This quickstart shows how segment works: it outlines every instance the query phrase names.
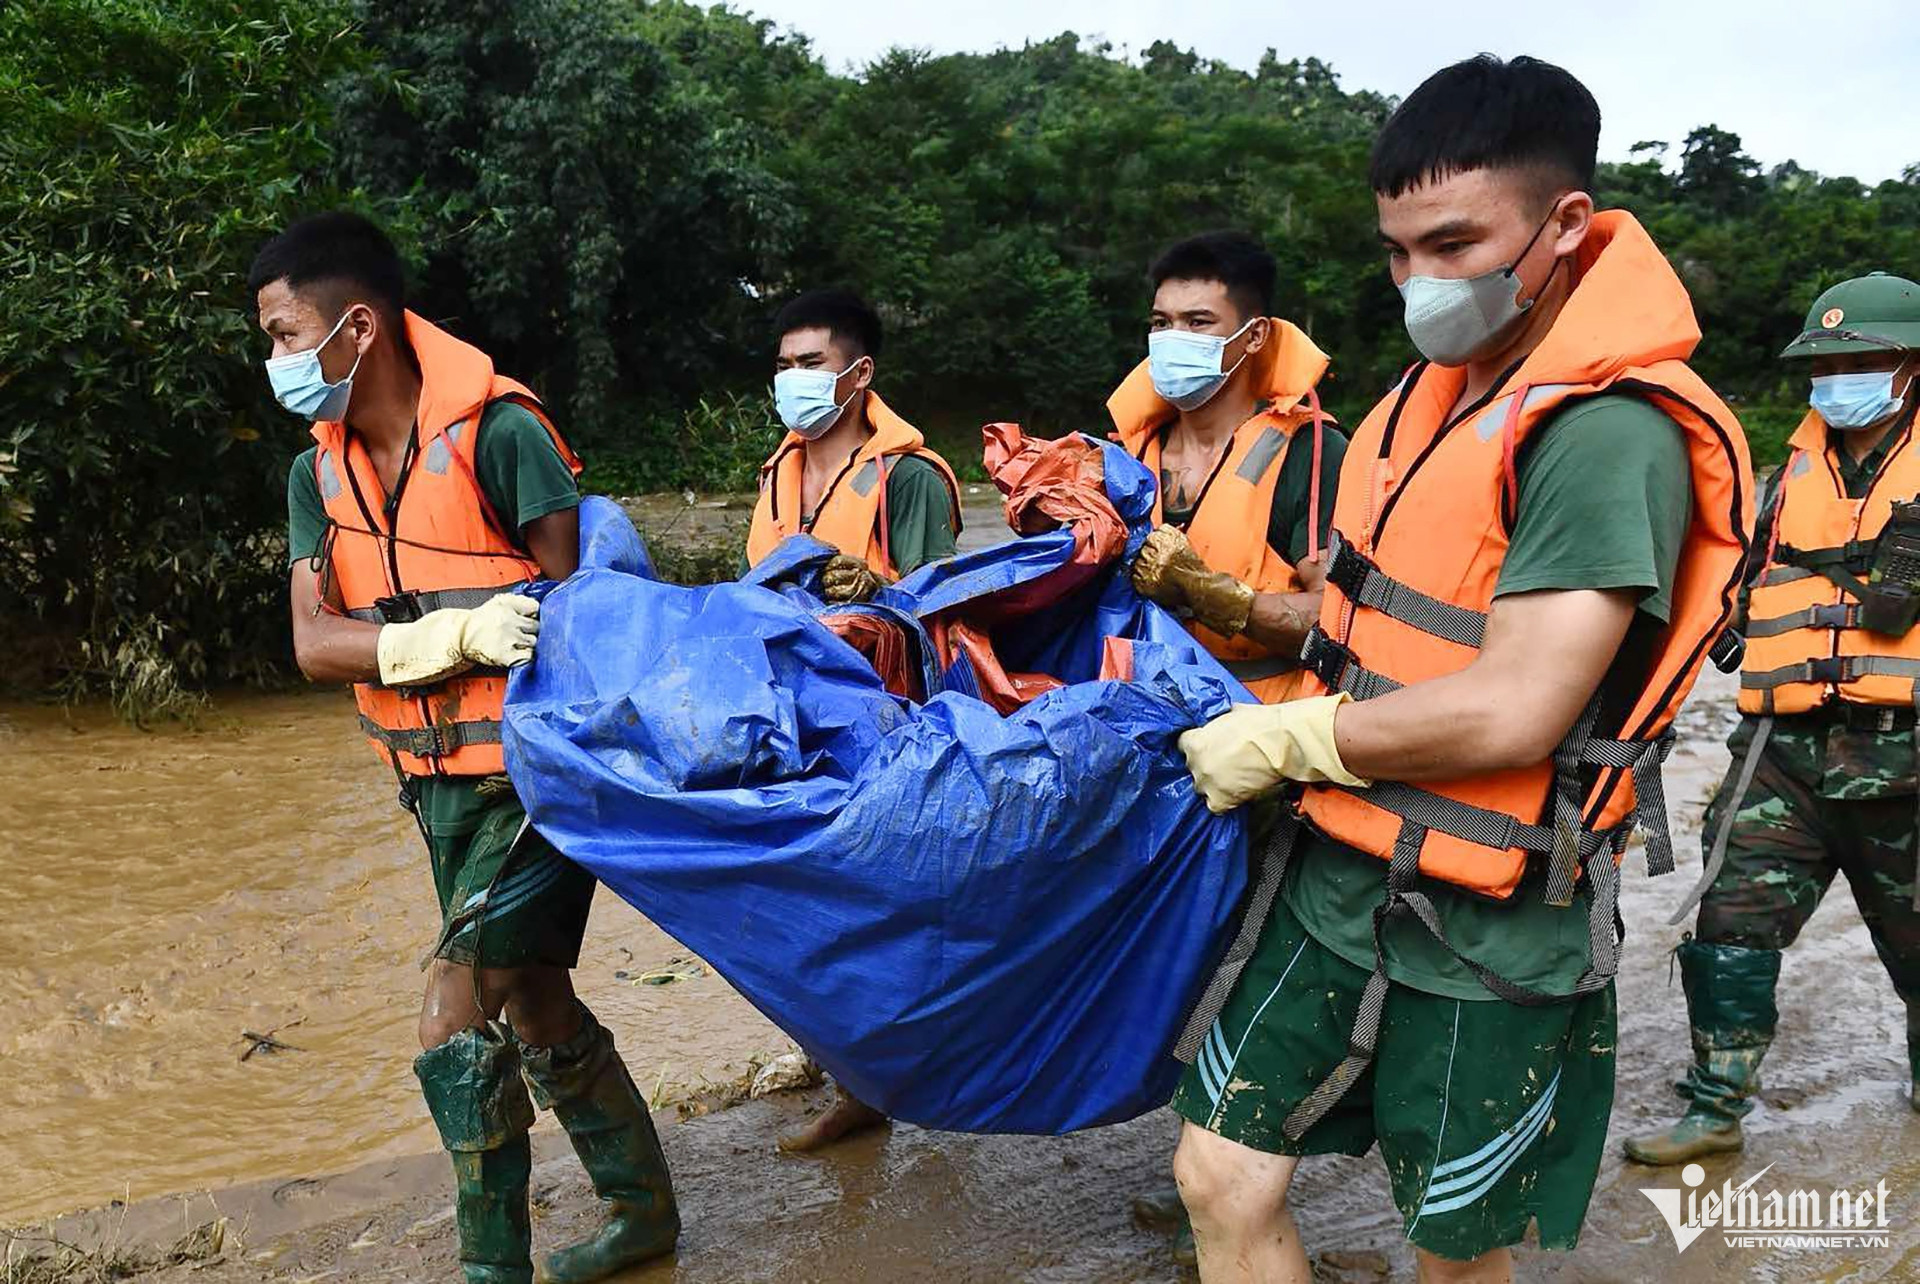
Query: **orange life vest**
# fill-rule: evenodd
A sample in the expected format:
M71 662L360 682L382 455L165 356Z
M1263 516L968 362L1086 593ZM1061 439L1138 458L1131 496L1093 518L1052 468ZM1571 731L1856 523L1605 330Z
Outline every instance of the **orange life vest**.
M1792 450L1782 475L1766 562L1751 592L1739 707L1745 713L1761 715L1804 713L1833 699L1867 705L1914 707L1920 667L1920 628L1899 636L1868 632L1858 626L1859 599L1842 582L1867 580L1875 542L1890 517L1892 504L1920 496L1920 453L1913 450L1911 415L1862 500L1848 497L1826 424L1817 412L1809 411L1790 441Z
M477 606L493 595L542 575L539 565L517 541L511 515L493 513L478 479L475 462L481 418L490 403L510 399L536 414L575 476L582 467L528 388L496 374L488 355L407 311L405 334L419 364L422 379L415 438L397 484L397 502L392 508L363 442L341 422L314 423L316 480L329 525L322 547L325 570L349 616L378 623L403 622L436 608ZM490 775L505 770L500 732L507 678L503 670L473 670L429 687L388 688L369 682L354 685L362 726L383 758L407 774Z
M1315 387L1330 361L1303 331L1287 321L1271 317L1272 337L1262 349L1248 357L1254 393L1263 403L1255 414L1237 428L1231 445L1202 489L1185 530L1192 548L1210 568L1232 575L1261 593L1297 593L1302 587L1292 565L1268 545L1267 534L1276 486L1299 429L1310 424L1313 464L1309 503L1313 544L1317 546L1321 497L1319 460L1326 416L1321 413ZM1224 637L1190 620L1187 629L1265 704L1294 699L1303 682L1298 655L1277 653L1244 636ZM1112 436L1159 477L1163 429L1178 412L1154 390L1147 363L1141 362L1106 403L1117 430ZM1165 519L1157 487L1153 515L1156 526Z
M871 390L867 391L865 414L872 433L825 488L810 526L802 523L801 505L805 439L790 432L761 469L760 492L748 536L747 555L749 565L757 564L786 538L804 532L850 556L861 557L877 573L895 579L900 575L891 558L885 503L887 478L897 457L912 455L931 463L947 486L954 532L962 528L956 475L940 455L925 447L923 435L895 413Z
M1497 899L1512 896L1532 853L1551 853L1546 899L1567 905L1583 862L1604 875L1610 938L1613 872L1636 818L1645 828L1650 871L1672 868L1657 770L1671 742L1670 723L1733 612L1753 524L1753 486L1744 433L1729 410L1684 363L1700 338L1687 293L1656 246L1629 214L1600 212L1574 264L1576 287L1546 338L1481 404L1446 422L1467 375L1463 369L1417 364L1368 417L1349 447L1336 506L1328 586L1319 625L1308 639L1305 661L1313 673L1304 694L1346 689L1360 700L1459 671L1475 659L1506 552L1518 498L1517 456L1532 435L1572 401L1606 393L1639 395L1672 419L1685 438L1693 486L1693 516L1679 559L1670 618L1622 726L1594 728L1599 696L1553 757L1524 768L1417 786L1381 781L1369 789L1308 786L1301 809L1321 832L1391 863L1390 895L1411 887L1413 870Z

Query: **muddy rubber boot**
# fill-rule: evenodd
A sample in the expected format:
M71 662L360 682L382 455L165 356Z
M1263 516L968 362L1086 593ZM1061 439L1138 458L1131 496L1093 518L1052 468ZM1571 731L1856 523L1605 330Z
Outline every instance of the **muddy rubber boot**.
M531 1229L528 1196L531 1162L528 1133L535 1115L520 1075L518 1053L498 1030L464 1030L446 1043L421 1054L413 1063L427 1104L453 1162L456 1184L456 1221L465 1284L532 1284Z
M1741 1150L1744 1143L1740 1121L1752 1108L1751 1098L1759 1089L1759 1068L1778 1023L1774 996L1780 965L1780 952L1697 942L1687 939L1677 949L1689 1011L1694 1059L1687 1078L1674 1086L1688 1105L1680 1120L1668 1128L1624 1140L1623 1151L1630 1160L1657 1166L1681 1164L1707 1155Z
M1920 1000L1907 1001L1907 1039L1910 1068L1910 1083L1909 1104L1916 1112L1920 1112Z
M1134 1198L1129 1207L1135 1223L1146 1229L1176 1230L1188 1224L1188 1215L1176 1185L1170 1185L1162 1189Z
M543 1284L586 1284L672 1251L681 1227L666 1160L645 1102L616 1051L610 1034L582 1004L580 1031L568 1042L543 1049L520 1044L524 1072L540 1106L554 1110L600 1197L609 1202L605 1224L595 1235L543 1257L537 1278Z

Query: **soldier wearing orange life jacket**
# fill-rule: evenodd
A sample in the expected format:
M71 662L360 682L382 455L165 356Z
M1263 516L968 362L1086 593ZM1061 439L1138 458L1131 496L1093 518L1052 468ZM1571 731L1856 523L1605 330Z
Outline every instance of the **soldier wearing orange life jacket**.
M1297 807L1268 851L1247 925L1179 1044L1192 1063L1173 1100L1185 1122L1174 1168L1194 1223L1203 1280L1307 1281L1310 1267L1285 1199L1299 1155L1380 1149L1424 1279L1511 1280L1510 1248L1535 1228L1545 1248L1576 1244L1604 1146L1613 1082L1616 863L1638 823L1653 871L1671 868L1658 775L1674 714L1732 616L1753 526L1753 485L1742 429L1685 362L1701 337L1684 287L1631 215L1593 208L1599 106L1574 76L1536 59L1482 56L1436 72L1399 106L1376 141L1370 166L1381 242L1421 356L1354 433L1341 475L1320 620L1305 642L1302 698L1278 705L1241 705L1180 741L1201 793L1220 811L1295 782Z
M1318 387L1330 360L1301 329L1272 314L1277 264L1262 244L1244 231L1217 231L1186 238L1165 250L1149 269L1148 354L1107 401L1116 440L1156 474L1155 529L1133 563L1132 578L1137 591L1180 615L1199 641L1265 704L1292 699L1306 679L1299 662L1301 644L1319 613L1322 558L1347 439L1319 409ZM1189 1264L1195 1251L1179 1192L1170 1185L1132 1203L1138 1222L1176 1231L1174 1258Z
M266 370L280 404L313 423L314 446L296 460L288 481L292 616L296 658L310 680L353 685L363 731L396 774L427 845L443 917L421 1013L416 1074L455 1169L459 1259L468 1284L532 1284L528 1133L536 1099L558 1116L610 1213L598 1234L546 1257L540 1279L556 1284L595 1280L673 1248L680 1227L669 1174L648 1110L605 1030L574 995L568 970L576 965L595 882L533 832L505 774L500 733L507 668L531 659L538 632L538 602L517 590L535 580L562 580L578 565L577 460L533 393L497 372L486 354L404 308L402 264L385 234L359 215L332 212L298 222L262 247L248 278L272 351Z
M950 467L872 388L883 339L880 318L866 303L844 289L821 289L795 297L776 314L775 406L788 434L764 466L747 545L747 564L757 564L788 537L804 532L839 550L823 571L823 595L831 602L864 601L881 587L926 564L951 555L961 526L958 484ZM803 1153L886 1122L882 1113L838 1089L833 1104L804 1127L779 1139L781 1149Z
M1108 400L1117 440L1157 473L1156 528L1133 566L1133 580L1140 593L1183 615L1197 638L1266 704L1290 699L1301 686L1300 647L1319 610L1320 554L1330 522L1346 438L1320 411L1317 388L1329 358L1294 324L1270 315L1277 270L1272 254L1244 232L1215 232L1189 238L1169 248L1153 265L1148 355Z
M879 315L845 289L822 289L799 295L776 314L775 406L788 434L762 468L760 491L748 537L747 564L755 565L792 534L807 533L839 550L824 572L824 594L829 601L865 600L883 584L952 553L961 526L958 484L950 467L873 389L883 336Z
M1778 1019L1774 995L1784 955L1820 904L1837 873L1843 873L1879 956L1907 1010L1908 1104L1920 1111L1920 883L1915 867L1920 789L1915 726L1920 697L1920 454L1913 437L1920 396L1920 283L1881 271L1835 284L1813 301L1799 335L1780 355L1809 362L1810 408L1792 438L1788 460L1769 482L1749 582L1738 723L1728 743L1734 757L1704 825L1706 870L1673 922L1699 904L1694 930L1675 951L1688 1009L1693 1061L1678 1089L1687 1105L1676 1123L1624 1140L1626 1156L1647 1164L1680 1164L1745 1145L1741 1119L1750 1111Z

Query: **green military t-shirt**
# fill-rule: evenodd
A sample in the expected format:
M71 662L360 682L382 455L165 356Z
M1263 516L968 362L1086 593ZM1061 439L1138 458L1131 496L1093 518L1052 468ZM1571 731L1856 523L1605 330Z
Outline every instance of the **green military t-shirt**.
M1519 507L1495 596L1542 590L1631 589L1643 592L1639 611L1604 686L1637 687L1654 637L1670 612L1672 587L1692 508L1691 474L1681 430L1642 399L1604 395L1576 404L1554 417L1521 469ZM1589 962L1588 903L1584 888L1569 908L1554 908L1544 902L1544 870L1533 867L1511 899L1496 903L1435 879L1422 880L1450 940L1461 953L1510 980L1545 992L1569 993ZM1289 905L1315 940L1358 967L1373 969L1373 910L1384 898L1386 863L1377 858L1303 829L1285 894ZM1389 979L1429 993L1472 1000L1496 998L1416 920L1399 915L1387 924L1384 941Z
M543 516L577 506L580 498L575 479L540 421L522 405L503 401L490 406L483 416L477 446L475 471L485 495L496 514L512 514L518 530ZM309 448L294 461L288 480L289 540L290 565L309 560L318 550L326 519L315 473L315 448Z
M1309 540L1312 513L1310 486L1314 470L1311 432L1304 430L1289 444L1276 484L1267 527L1267 544L1291 565L1304 560L1313 546L1324 548L1331 525L1340 469L1349 441L1344 433L1330 425L1324 429L1321 447L1319 529L1316 539ZM1194 509L1180 510L1163 507L1164 520L1184 528L1192 519ZM1162 477L1162 494L1166 490Z
M931 463L914 456L903 456L894 462L887 476L885 520L887 524L888 550L897 570L903 575L929 563L951 556L955 550L957 534L953 517L953 498L943 477Z

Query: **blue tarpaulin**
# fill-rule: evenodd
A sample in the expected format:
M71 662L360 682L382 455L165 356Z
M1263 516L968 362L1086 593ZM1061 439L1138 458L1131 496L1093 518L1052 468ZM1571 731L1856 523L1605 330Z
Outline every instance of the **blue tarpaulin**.
M1228 938L1248 874L1242 819L1212 816L1196 796L1174 738L1247 695L1168 614L1136 597L1117 561L1065 600L994 626L993 645L1010 669L1046 672L1069 683L1004 715L978 697L965 658L941 666L922 626L939 613L963 613L1053 572L1075 553L1069 529L1025 537L920 570L861 608L909 637L929 699L920 704L888 692L868 660L816 618L828 609L813 594L826 546L794 536L744 582L690 590L654 581L642 543L617 505L590 498L582 508L582 568L545 597L537 659L511 679L504 732L510 773L538 831L721 974L859 1098L900 1119L944 1129L1052 1133L1123 1120L1165 1103L1180 1069L1169 1050ZM1137 549L1150 513L1152 477L1124 452L1103 444L1104 487ZM1096 680L1108 636L1132 639L1132 680Z

